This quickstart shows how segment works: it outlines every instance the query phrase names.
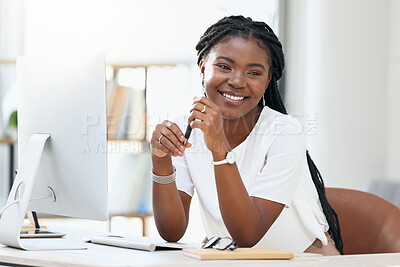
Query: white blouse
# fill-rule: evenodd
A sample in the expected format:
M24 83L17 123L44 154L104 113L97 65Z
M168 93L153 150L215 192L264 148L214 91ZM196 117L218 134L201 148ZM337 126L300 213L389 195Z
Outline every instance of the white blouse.
M324 245L328 244L325 233L329 228L307 165L305 143L305 137L300 123L293 117L279 113L265 106L255 126L247 138L239 145L233 149L236 155L236 163L243 182L249 195L281 203L285 205L284 209L264 236L254 247L276 248L294 252L302 252L306 249L318 238ZM231 236L224 224L219 207L213 165L211 167L212 155L205 145L202 130L194 129L188 141L192 143L192 147L186 150L184 156L172 158L177 172L176 184L178 189L193 197L195 188L200 202L203 225L208 238L214 236ZM184 132L187 123L186 118L182 117L176 121Z

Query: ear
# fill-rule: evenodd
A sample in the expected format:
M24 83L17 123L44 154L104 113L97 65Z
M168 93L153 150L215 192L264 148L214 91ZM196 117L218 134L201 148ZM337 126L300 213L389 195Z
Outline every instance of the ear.
M200 71L201 79L204 80L204 75L205 67L204 60L201 60L199 65Z

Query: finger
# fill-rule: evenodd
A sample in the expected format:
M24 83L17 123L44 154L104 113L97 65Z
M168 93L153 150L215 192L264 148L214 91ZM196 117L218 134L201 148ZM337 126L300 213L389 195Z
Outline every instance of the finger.
M176 155L178 155L182 156L185 149L185 147L183 144L183 142L178 139L172 131L167 128L162 128L161 130L161 134L164 136L160 139L160 143L162 144L170 150Z
M184 134L183 133L177 124L169 121L164 121L164 125L173 132L178 139L179 140L183 143L185 140Z
M158 138L156 138L153 134L153 137L151 141L152 145L152 149L157 149L162 151L167 154L171 156L174 156L174 153L166 147L160 143L159 144ZM163 139L162 137L161 140Z
M201 112L197 110L193 110L191 114L188 119L188 123L190 123L194 120L196 119L202 121L204 121L207 117L207 115L206 114Z
M190 124L193 129L197 128L203 130L204 130L205 123L201 121L195 120L190 123Z
M207 106L202 103L198 102L194 104L190 110L190 112L191 112L195 110L199 111L203 113L205 113L207 108Z
M199 103L201 103L212 108L216 107L216 104L210 99L206 97L199 97L194 100L194 104Z
M166 120L162 123L157 125L156 129L153 133L154 143L159 144L167 149L168 151L164 150L162 150L170 155L175 156L183 155L183 151L187 147L183 146L183 142L178 139L175 134L170 128L174 128L173 123ZM163 139L167 139L171 142L163 142ZM171 145L170 143L174 143L176 145ZM159 147L159 145L155 145L155 147ZM180 128L175 125L178 129L179 131L179 129Z
M169 151L165 153L167 153L172 156L176 157L177 156L181 156L184 154L178 150L172 143L171 141L164 136L163 136L158 144L163 150L164 151Z

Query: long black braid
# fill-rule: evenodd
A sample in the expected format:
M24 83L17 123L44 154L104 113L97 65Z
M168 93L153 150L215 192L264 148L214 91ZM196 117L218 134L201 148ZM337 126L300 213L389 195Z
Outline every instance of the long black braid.
M241 37L247 39L251 37L255 38L259 46L267 51L270 62L268 62L270 66L271 80L267 89L264 94L265 105L283 114L287 113L280 95L277 82L281 78L284 67L284 57L282 45L273 31L266 23L253 21L251 18L246 18L242 16L230 16L222 19L213 25L209 27L201 38L196 46L198 57L198 65L208 54L215 45L229 37ZM317 190L321 205L329 226L329 233L334 241L337 249L343 255L343 244L340 232L340 228L337 214L330 205L326 197L324 183L320 173L307 151L306 152L307 161L313 182ZM261 100L259 105L263 106L263 101Z

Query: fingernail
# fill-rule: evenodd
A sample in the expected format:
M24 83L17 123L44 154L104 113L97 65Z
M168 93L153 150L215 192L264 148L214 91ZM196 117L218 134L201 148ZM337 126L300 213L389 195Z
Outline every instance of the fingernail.
M186 138L182 135L181 134L180 139L182 142L185 141Z
M180 150L183 152L185 149L185 147L184 146L180 146Z
M183 156L184 155L180 150L178 153L179 156Z

